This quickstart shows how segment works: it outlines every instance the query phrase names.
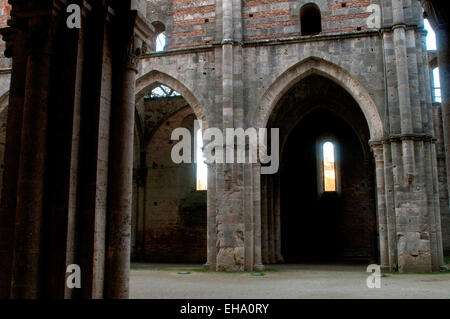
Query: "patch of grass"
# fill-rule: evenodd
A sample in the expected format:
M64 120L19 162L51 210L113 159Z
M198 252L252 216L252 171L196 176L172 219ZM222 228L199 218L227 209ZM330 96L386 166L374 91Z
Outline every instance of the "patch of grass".
M193 272L197 272L202 273L209 272L207 270L203 269L190 269L189 271Z

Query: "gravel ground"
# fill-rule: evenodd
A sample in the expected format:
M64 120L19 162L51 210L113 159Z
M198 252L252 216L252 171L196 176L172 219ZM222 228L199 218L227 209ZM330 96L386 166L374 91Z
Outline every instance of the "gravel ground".
M400 299L413 298L427 298L450 299L450 273L426 274L387 274L381 278L381 289L368 289L366 283L367 277L366 266L360 265L283 265L269 266L262 276L254 276L250 273L227 273L203 272L200 265L135 264L133 263L130 282L131 288L131 299L152 299L156 298L169 299L268 299L346 298L350 299L371 298L381 299L386 298ZM182 271L188 271L190 274L178 274Z

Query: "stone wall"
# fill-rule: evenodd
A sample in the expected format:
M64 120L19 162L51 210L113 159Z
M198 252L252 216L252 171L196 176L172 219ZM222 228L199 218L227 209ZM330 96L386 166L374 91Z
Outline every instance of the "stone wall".
M370 136L357 132L361 142L367 146L370 140L377 167L377 208L382 266L406 271L436 269L439 256L439 231L435 231L439 185L444 246L448 249L450 221L445 212L445 188L442 145L433 150L432 134L439 136L439 125L433 125L429 80L426 75L426 56L420 6L416 0L360 0L351 1L315 0L321 11L322 32L316 36L300 36L300 8L309 1L245 0L241 1L209 0L147 0L147 19L154 25L163 24L167 37L166 52L145 54L141 60L136 91L139 139L140 152L135 152L135 173L140 176L145 171L144 183L134 183L135 194L142 202L135 203L135 253L149 260L177 261L175 256L184 256L191 261L201 262L207 249L208 263L213 269L226 270L252 269L258 265L258 222L254 220L260 212L260 178L257 166L226 166L210 167L211 187L207 194L193 191L190 181L194 176L192 167L173 167L167 157L170 153L169 130L184 124L183 119L195 113L206 125L216 127L264 127L277 104L295 84L311 74L323 76L333 81L347 92L359 106L368 125ZM157 82L168 85L182 93L188 107L184 108L177 99L156 108L139 96ZM367 7L376 3L382 7L382 28L369 29ZM0 76L0 96L8 91L9 75L5 70ZM99 124L106 133L109 114L107 109ZM105 78L110 77L109 56L105 55ZM101 87L109 106L110 87ZM101 166L108 162L105 154L100 154ZM9 12L5 1L0 1L0 9ZM8 61L1 58L0 64L8 68ZM208 199L208 218L205 212L206 195ZM435 112L435 122L439 123L439 112ZM206 250L206 232L209 244Z
M171 151L176 142L170 140L173 129L184 127L193 132L195 116L192 109L182 96L167 98L143 98L138 103L139 117L143 130L142 134L143 142L134 141L144 148L142 153L135 152L135 171L139 172L143 164L145 168L145 177L137 177L146 179L140 189L136 182L134 201L133 244L133 260L152 262L191 262L204 263L206 259L206 192L196 190L196 167L194 163L178 165L174 164L171 158Z
M381 260L383 267L405 271L437 269L442 260L440 256L441 234L433 229L439 224L437 204L438 175L434 173L436 158L431 141L434 134L429 80L426 76L427 69L422 16L422 9L417 1L404 0L386 1L314 1L322 12L322 33L312 36L300 36L300 8L309 1L252 1L235 2L216 1L214 45L187 32L183 50L171 50L170 42L166 52L146 55L142 60L140 75L145 83L146 74L160 73L165 74L191 93L205 114L208 125L222 127L264 127L275 106L294 84L311 74L323 75L335 82L350 94L362 111L369 127L370 137L364 137L361 143L370 143L377 166L377 210ZM209 264L216 269L234 270L257 265L259 246L258 237L251 237L259 231L251 228L253 208L258 211L259 191L249 191L258 184L246 166L222 166L213 167L215 187L208 195L208 238ZM368 23L368 5L379 4L382 10L381 28L371 29ZM204 35L203 27L197 25L191 28ZM168 28L166 32L170 40L172 31ZM226 207L221 203L232 202ZM203 13L196 16L204 18Z
M171 135L173 130L180 127L185 127L193 131L194 116L191 108L187 106L164 120L151 137L147 147L147 166L148 170L146 184L144 242L143 254L142 259L146 261L163 262L195 262L202 263L206 262L206 192L196 192L196 175L195 164L174 164L171 158L172 148L175 142L171 141Z

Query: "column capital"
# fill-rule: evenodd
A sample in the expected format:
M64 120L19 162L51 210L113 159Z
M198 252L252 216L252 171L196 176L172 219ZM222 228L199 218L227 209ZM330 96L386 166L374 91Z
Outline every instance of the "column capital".
M126 69L132 70L138 73L138 69L140 60L140 57L142 53L142 42L141 42L137 40L135 35L133 35L129 41L124 58L124 65Z

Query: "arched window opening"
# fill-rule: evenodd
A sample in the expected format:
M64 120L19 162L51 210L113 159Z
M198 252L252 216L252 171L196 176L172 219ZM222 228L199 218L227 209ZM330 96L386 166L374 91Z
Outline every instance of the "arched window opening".
M318 34L322 32L321 17L321 13L319 8L317 5L310 3L312 4L307 4L302 7L300 11L301 33L302 36L314 35Z
M197 142L196 157L196 164L197 164L196 168L197 184L196 182L197 187L197 191L207 191L207 164L206 166L203 150L203 144L202 131L198 128L196 135Z
M158 52L163 52L165 50L166 42L166 37L165 32L163 32L159 34L156 39L155 51Z
M425 29L427 32L426 42L427 50L431 51L435 51L437 49L436 40L436 35L428 20L426 18L424 21L424 25Z
M324 192L337 192L336 181L335 148L333 143L329 142L325 142L322 147L323 155L323 174Z
M439 68L437 67L433 69L433 102L437 103L441 103L442 101L442 93L441 89L440 80Z
M155 52L163 52L165 49L167 41L166 36L166 32L165 34L166 29L164 24L158 21L151 23L155 30L155 34L157 35L154 39L154 48Z
M337 140L332 136L326 134L318 138L316 145L317 178L318 195L320 199L324 193L332 193L341 194L341 185L340 181L341 177L340 173L339 152L339 146Z

